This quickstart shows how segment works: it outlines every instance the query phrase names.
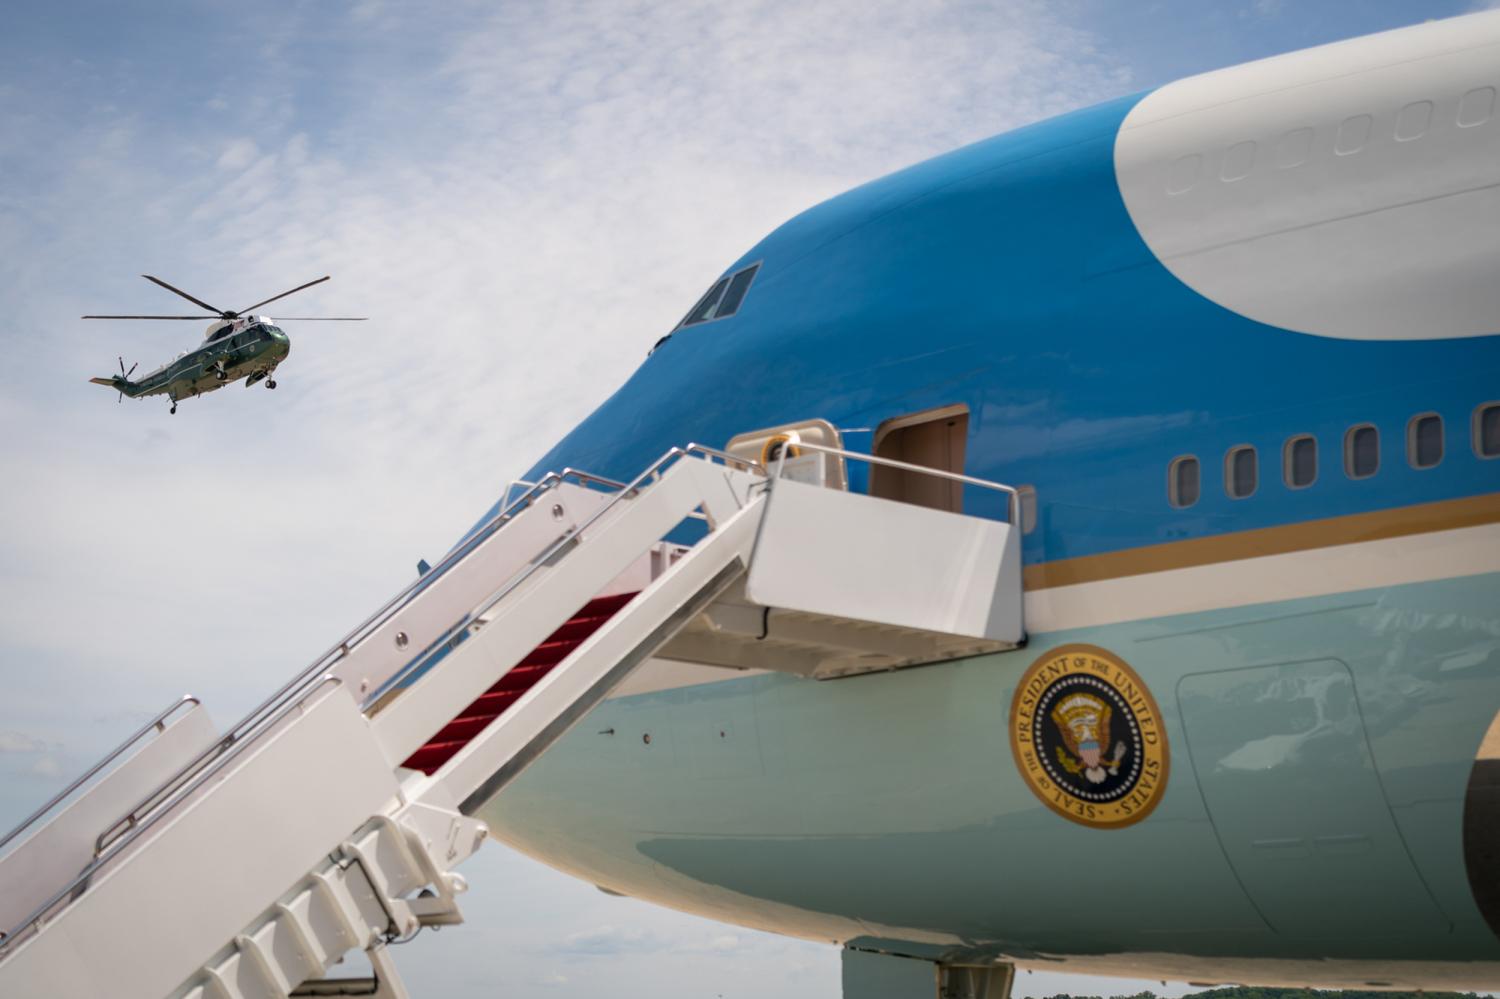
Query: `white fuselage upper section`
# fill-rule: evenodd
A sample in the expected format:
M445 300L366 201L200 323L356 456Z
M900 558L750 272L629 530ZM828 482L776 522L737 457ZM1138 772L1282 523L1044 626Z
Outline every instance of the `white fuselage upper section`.
M1500 170L1500 10L1337 43L1196 76L1166 86L1144 98L1127 116L1114 149L1118 180L1128 211L1149 248L1180 281L1215 303L1263 323L1309 334L1352 339L1425 339L1500 333Z

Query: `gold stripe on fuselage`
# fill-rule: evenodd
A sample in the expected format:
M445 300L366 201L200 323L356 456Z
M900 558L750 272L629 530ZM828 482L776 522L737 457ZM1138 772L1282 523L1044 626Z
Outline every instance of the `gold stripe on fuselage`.
M1025 568L1023 578L1026 590L1037 590L1260 557L1462 528L1500 522L1500 492L1484 495L1238 532L1226 535L1153 545L1096 555L1039 563Z

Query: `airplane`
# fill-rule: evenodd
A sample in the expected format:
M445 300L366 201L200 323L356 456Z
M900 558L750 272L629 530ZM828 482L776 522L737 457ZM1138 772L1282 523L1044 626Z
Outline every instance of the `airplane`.
M1400 29L1211 72L999 135L851 190L790 219L730 265L621 388L537 461L445 558L249 716L109 827L82 826L79 858L0 943L0 982L160 981L171 996L283 994L351 946L367 947L384 995L403 995L384 945L458 920L448 868L491 837L613 894L841 948L845 999L1006 998L1018 969L1321 989L1500 989L1500 281L1500 10ZM658 515L677 547L651 551L653 581L638 591L593 589L632 554L614 532ZM985 579L975 565L1013 574L1006 606L979 601L980 634L999 616L1005 639L942 647ZM757 603L750 589L763 557L781 559L777 583L817 606L867 600L836 615ZM768 535L783 500L837 514ZM450 627L442 601L468 586L487 596ZM487 689L505 644L535 649ZM536 614L596 594L556 631ZM495 594L486 575L506 559L520 570ZM210 957L163 945L194 933ZM294 858L254 853L270 841L302 851ZM859 533L864 523L931 527ZM229 779L243 749L244 796ZM601 502L588 520L568 506Z
M179 399L201 396L243 378L247 388L263 380L267 389L276 389L275 370L290 352L289 336L268 316L251 314L253 310L330 279L326 275L239 311L220 310L149 274L142 277L216 314L205 316L85 315L83 319L178 320L214 319L206 329L203 343L132 382L130 376L136 365L127 370L119 357L120 375L91 378L89 382L117 389L119 400L166 394L170 402L169 414L176 414ZM298 321L362 321L367 317L293 317Z
M624 480L667 446L824 421L836 446L1024 487L1025 647L946 663L823 680L656 658L476 814L507 845L606 890L740 925L843 946L846 996L932 996L933 967L980 965L1196 982L1385 989L1500 989L1500 280L1500 13L1486 11L1221 69L994 137L859 187L793 217L732 263L633 375L524 476L573 467ZM1002 518L980 489L924 491L905 481L909 501ZM872 490L872 476L850 461L848 489Z

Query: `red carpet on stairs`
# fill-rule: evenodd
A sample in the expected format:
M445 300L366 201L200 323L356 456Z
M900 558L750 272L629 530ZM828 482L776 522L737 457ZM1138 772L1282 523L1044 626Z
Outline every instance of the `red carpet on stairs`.
M476 700L464 709L404 762L403 766L431 775L506 710L529 689L613 616L634 597L634 592L592 599Z

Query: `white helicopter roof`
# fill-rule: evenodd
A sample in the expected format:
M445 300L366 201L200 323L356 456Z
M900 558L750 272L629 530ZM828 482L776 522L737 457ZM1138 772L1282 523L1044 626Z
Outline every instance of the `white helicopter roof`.
M205 329L204 342L208 342L226 334L244 328L246 324L244 317L236 319L222 319L211 322Z

